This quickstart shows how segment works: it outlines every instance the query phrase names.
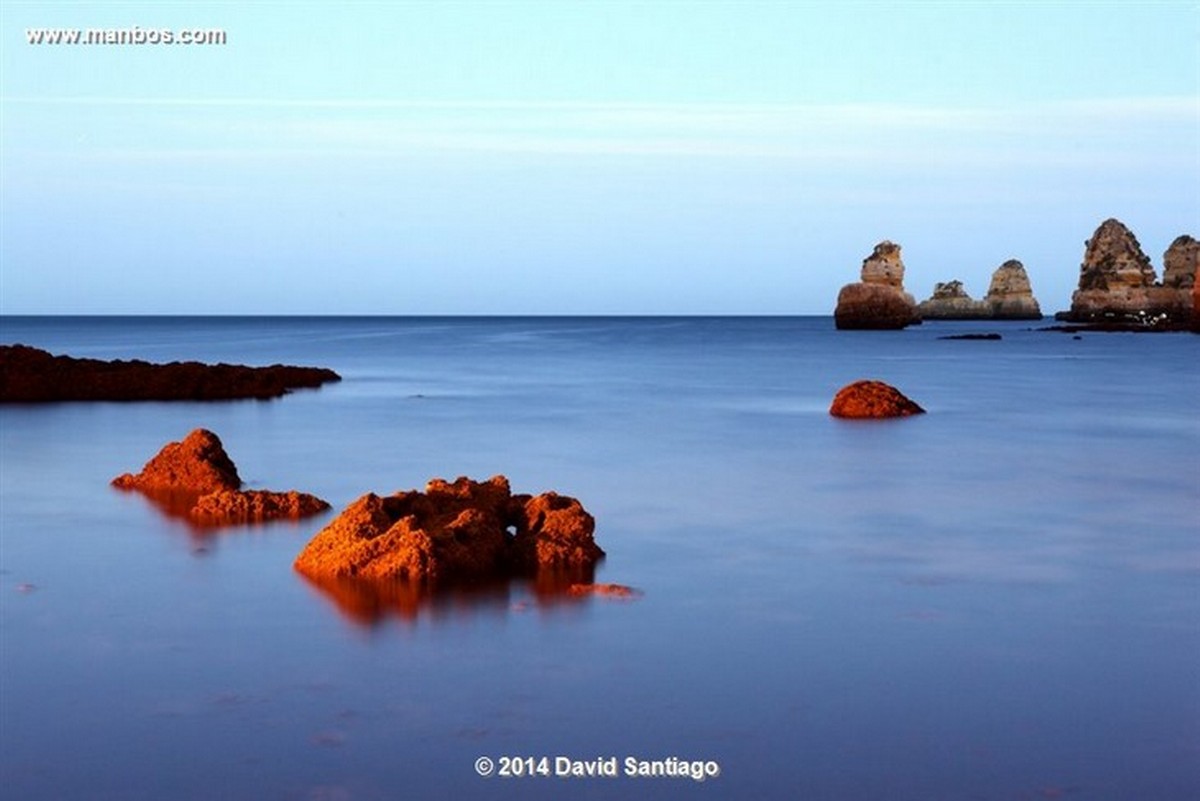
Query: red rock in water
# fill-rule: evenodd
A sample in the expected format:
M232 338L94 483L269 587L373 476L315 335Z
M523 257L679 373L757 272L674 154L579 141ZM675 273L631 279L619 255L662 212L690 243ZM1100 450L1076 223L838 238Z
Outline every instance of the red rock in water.
M189 512L189 516L198 522L213 525L222 525L263 522L270 520L283 519L297 520L318 514L330 508L327 502L312 495L293 490L286 492L221 490L201 496Z
M850 418L885 418L906 416L925 413L924 409L888 384L878 381L865 380L852 383L844 387L836 394L830 409L830 414L837 417Z
M126 473L113 480L113 485L125 489L202 494L223 490L238 490L242 483L234 464L225 451L219 438L213 432L203 429L195 429L181 441L167 444L149 461L138 475Z
M204 429L196 429L181 441L169 443L135 475L127 473L113 479L112 484L118 488L142 492L169 514L188 518L199 524L217 526L280 519L297 519L317 514L329 508L329 504L314 496L298 492L240 491L242 482L233 463L216 434Z
M516 521L516 534L512 545L518 562L526 567L558 569L570 569L593 566L603 554L593 539L595 520L576 499L549 492L535 497L516 496L513 511Z
M410 491L383 497L370 493L357 499L308 543L293 564L298 571L314 578L393 579L427 584L498 579L520 574L567 567L587 569L604 556L593 540L594 520L575 499L551 493L537 496L511 495L507 478L497 475L484 483L461 477L452 483L439 479L429 482L424 492Z
M33 347L18 344L0 346L0 402L32 403L63 401L207 401L251 398L263 400L281 396L296 388L312 388L341 379L330 369L281 365L258 367L224 364L209 365L197 362L176 362L156 364L138 360L108 361L57 356Z

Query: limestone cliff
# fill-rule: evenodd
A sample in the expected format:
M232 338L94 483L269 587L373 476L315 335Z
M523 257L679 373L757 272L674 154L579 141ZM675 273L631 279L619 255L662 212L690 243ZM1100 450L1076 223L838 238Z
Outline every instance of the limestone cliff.
M1164 263L1170 255L1170 281L1157 283L1154 269L1133 233L1120 221L1110 218L1102 223L1086 243L1077 291L1073 292L1070 311L1061 316L1065 319L1078 322L1121 324L1150 328L1178 328L1185 324L1190 314L1190 285L1186 284L1190 261L1190 275L1195 276L1195 255L1188 237L1179 237L1164 256Z

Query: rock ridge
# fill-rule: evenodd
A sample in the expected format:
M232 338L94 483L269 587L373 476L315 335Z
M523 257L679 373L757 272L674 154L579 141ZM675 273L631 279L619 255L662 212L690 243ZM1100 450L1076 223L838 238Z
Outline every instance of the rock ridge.
M324 368L288 366L278 364L264 367L224 364L211 365L193 361L158 364L137 360L111 361L56 355L28 345L0 345L0 403L37 403L67 401L208 401L276 398L299 388L315 388L325 383L341 381L337 372Z

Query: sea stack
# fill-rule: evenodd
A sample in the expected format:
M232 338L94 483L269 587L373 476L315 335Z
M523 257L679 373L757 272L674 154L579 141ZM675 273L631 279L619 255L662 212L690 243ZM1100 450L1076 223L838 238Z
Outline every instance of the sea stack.
M1200 305L1197 301L1197 293L1200 283L1197 279L1198 265L1200 261L1200 241L1189 235L1181 235L1175 239L1165 252L1163 257L1164 271L1163 283L1165 288L1174 290L1178 294L1179 315L1182 319L1190 321L1189 327L1193 331L1200 332Z
M993 319L1041 319L1043 315L1039 304L1033 294L1030 282L1023 264L1018 260L1010 259L998 267L993 274L987 295L984 301Z
M961 281L955 280L936 284L932 296L920 304L919 309L922 319L966 320L971 319L1040 319L1042 315L1039 304L1033 295L1029 279L1021 262L1011 258L994 271L987 295L983 300L974 300L965 291Z
M919 303L919 312L923 319L961 320L966 319L985 319L991 316L991 309L985 302L973 299L965 290L961 281L937 282L930 298Z
M904 267L901 257L901 246L889 241L883 241L876 245L871 255L863 261L860 281L843 287L839 293L835 313L835 324L838 329L898 329L922 321L914 298L903 287Z
M1192 293L1195 277L1198 245L1191 236L1179 236L1164 255L1164 282L1157 283L1154 269L1133 233L1120 221L1111 218L1104 221L1086 243L1078 288L1073 294L1071 310L1059 316L1069 321L1155 329L1176 329L1186 326L1191 316Z

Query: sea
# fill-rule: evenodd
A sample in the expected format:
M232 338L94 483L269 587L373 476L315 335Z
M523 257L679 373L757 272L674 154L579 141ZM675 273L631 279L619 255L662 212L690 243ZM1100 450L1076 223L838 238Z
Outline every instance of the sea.
M1107 800L1183 801L1200 798L1200 340L1192 334L1061 333L1036 322L931 322L897 332L836 331L831 317L403 317L0 317L0 339L79 357L326 366L344 380L270 401L0 405L0 795L10 800L351 801L386 799L797 799L809 801ZM291 565L306 541L358 496L422 488L430 479L500 475L518 492L574 495L596 519L596 541L607 553L595 580L637 588L633 599L550 595L524 582L417 597L400 592L341 594L308 582ZM317 519L201 531L108 483L199 426L217 433L250 488L314 492L334 507ZM906 419L854 422L829 416L838 388L864 377L890 382L928 411ZM943 339L993 331L1001 340Z

